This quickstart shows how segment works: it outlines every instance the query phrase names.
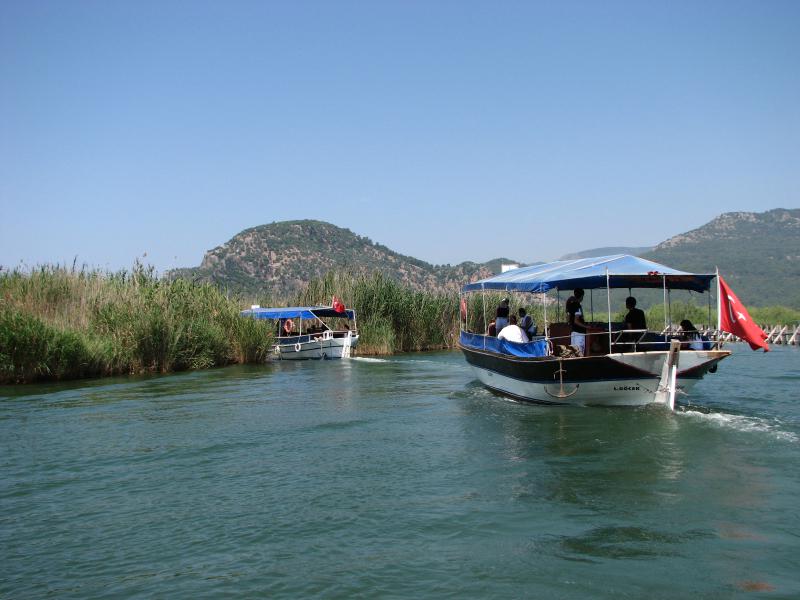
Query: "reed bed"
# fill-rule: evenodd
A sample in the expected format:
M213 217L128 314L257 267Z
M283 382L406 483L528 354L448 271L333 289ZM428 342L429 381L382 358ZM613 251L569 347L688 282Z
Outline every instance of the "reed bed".
M263 361L268 353L273 334L265 323L238 317L242 302L228 297L214 286L181 280L159 279L152 268L136 264L130 272L107 273L57 266L45 266L28 273L17 271L0 273L0 382L5 383L153 372L166 372Z
M239 317L244 301L208 284L159 278L152 268L136 263L131 271L112 273L58 266L42 266L30 272L0 272L0 383L6 383L209 368L237 363L258 363L266 360L273 340L272 323ZM284 302L269 300L268 304L329 305L334 294L358 312L359 354L377 354L453 348L459 335L459 294L454 291L417 291L404 286L378 272L368 275L335 271L309 283L301 294ZM467 296L467 330L484 333L505 293L491 293ZM759 322L798 323L800 311L782 307L752 308L752 317ZM708 320L708 307L680 301L671 303L672 322L687 318L700 325ZM511 294L511 314L524 306L543 332L544 312L540 297ZM648 324L657 330L664 319L663 306L655 305L646 310ZM551 298L547 314L550 322L564 319L563 306ZM595 311L595 320L605 322L608 313ZM621 321L625 311L612 312L612 320Z
M459 332L458 309L458 295L454 292L416 291L402 285L378 272L368 275L357 275L341 272L329 272L325 277L313 280L297 298L297 305L330 305L334 294L348 306L357 309L359 337L358 354L381 354L450 348L454 347Z

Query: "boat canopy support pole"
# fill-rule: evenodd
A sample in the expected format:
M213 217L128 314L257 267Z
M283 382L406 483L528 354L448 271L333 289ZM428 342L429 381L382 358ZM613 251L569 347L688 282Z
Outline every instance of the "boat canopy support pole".
M662 275L663 285L663 291L664 313L664 328L665 334L668 329L667 301L666 280L666 275Z
M483 339L484 351L486 348L486 335L488 335L488 324L486 318L486 309L485 292L485 288L484 284L481 285L482 295L483 310L484 324Z
M561 310L560 294L560 290L561 289L557 288L557 317L556 315L557 320L560 320Z
M671 316L671 289L667 289L667 301L668 303L667 308L667 312L669 316L669 324L671 330L672 328L672 324L673 324Z
M606 266L606 281L607 297L608 319L608 330L609 342L608 353L610 354L612 350L612 341L611 318L611 308L610 285L610 276L608 268Z
M544 324L544 328L545 338L549 340L549 325L547 317L547 292L543 292L545 293L541 294L543 304Z

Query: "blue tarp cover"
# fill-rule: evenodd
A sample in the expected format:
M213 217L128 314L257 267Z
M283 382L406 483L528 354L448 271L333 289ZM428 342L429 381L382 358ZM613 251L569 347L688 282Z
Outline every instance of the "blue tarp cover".
M561 261L519 268L463 286L464 292L484 289L541 293L554 289L568 289L581 288L588 289L605 288L607 284L607 272L610 277L608 281L611 288L663 288L665 275L667 289L683 289L701 292L708 291L711 281L717 276L713 274L694 274L676 270L652 261L629 255L613 255L610 256Z
M330 307L286 307L284 308L257 308L244 310L239 313L243 316L259 319L270 319L274 320L285 319L308 319L336 317L346 318L352 321L355 317L355 310L347 310L343 313L337 312Z
M548 355L548 346L546 340L543 338L526 343L516 343L490 336L485 336L461 331L460 336L460 342L462 346L468 347L481 350L485 349L490 351L522 357L539 357Z

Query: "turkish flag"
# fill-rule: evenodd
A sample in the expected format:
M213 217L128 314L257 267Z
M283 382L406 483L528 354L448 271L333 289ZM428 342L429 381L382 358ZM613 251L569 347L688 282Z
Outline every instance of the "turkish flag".
M345 305L338 299L334 296L333 295L332 303L332 307L336 312L340 313L344 313L345 311Z
M721 276L719 278L721 311L720 318L720 329L731 333L748 342L752 349L763 348L765 352L770 350L767 344L764 340L768 337L760 327L754 323L748 312Z

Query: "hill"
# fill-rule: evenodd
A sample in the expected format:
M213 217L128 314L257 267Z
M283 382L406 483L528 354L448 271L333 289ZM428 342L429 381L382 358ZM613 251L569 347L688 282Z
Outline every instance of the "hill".
M270 223L242 231L224 244L207 252L199 267L172 271L167 275L211 282L231 290L286 299L301 289L312 279L322 276L330 270L343 270L355 273L369 273L377 270L414 289L456 289L465 282L499 273L501 264L517 261L499 258L485 263L464 262L458 265L435 265L401 254L343 228L322 221L305 220ZM764 213L739 212L725 213L703 226L671 238L652 248L609 247L583 251L565 256L564 259L622 253L635 254L680 269L697 272L711 272L716 265L744 303L751 306L779 305L800 308L800 209L775 209Z
M397 281L414 289L456 289L466 281L486 277L500 271L500 265L517 261L499 258L486 263L464 262L456 266L431 264L396 252L367 238L326 222L311 220L302 220L271 223L244 230L222 245L207 252L198 268L175 269L166 275L211 282L234 291L252 294L266 294L279 298L286 298L303 288L311 279L321 277L331 270L344 270L355 273L370 273L377 270Z
M780 305L800 308L800 209L775 209L762 213L740 212L725 213L699 228L670 238L642 256L682 270L709 273L716 265L745 305L759 306Z

